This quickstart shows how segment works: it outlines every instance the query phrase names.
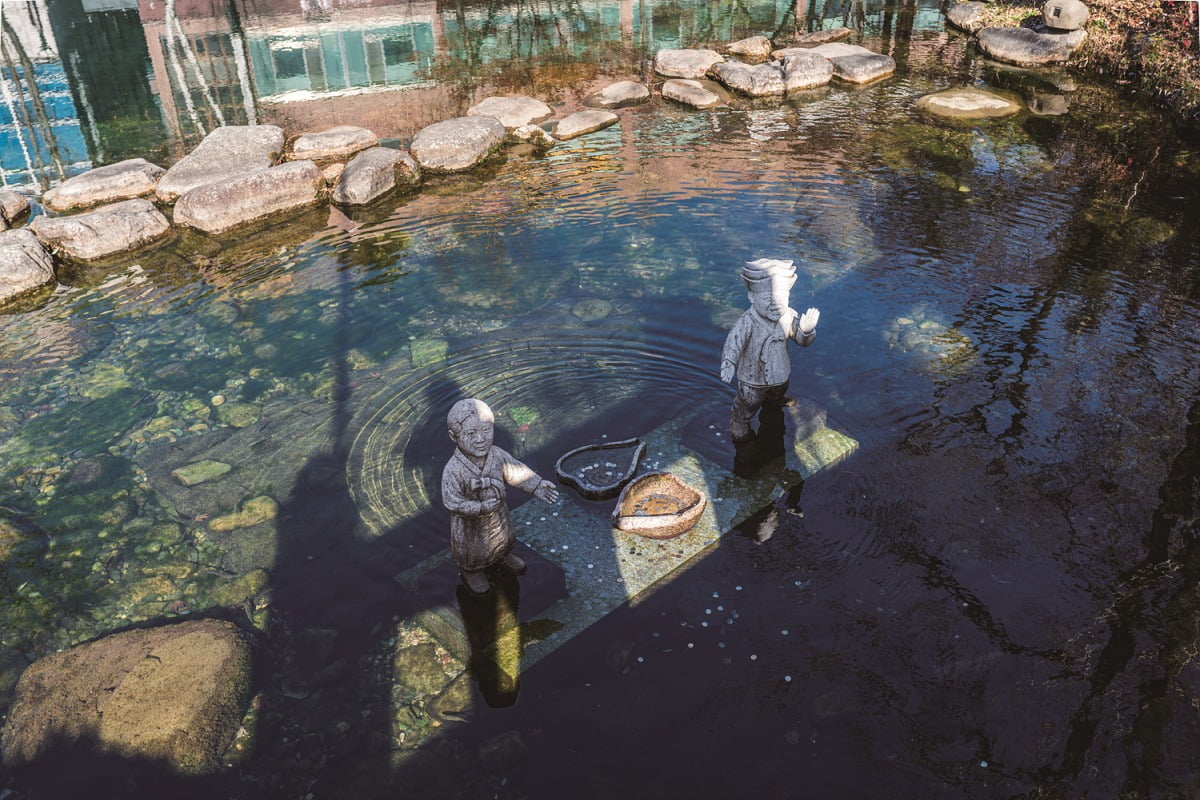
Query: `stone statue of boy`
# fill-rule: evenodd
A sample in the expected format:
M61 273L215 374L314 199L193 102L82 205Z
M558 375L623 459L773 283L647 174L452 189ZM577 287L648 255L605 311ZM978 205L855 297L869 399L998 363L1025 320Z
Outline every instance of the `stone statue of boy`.
M484 571L496 564L518 575L525 571L526 564L511 552L515 540L506 501L506 484L518 487L546 502L557 502L558 492L553 482L545 480L504 450L493 445L494 414L486 404L476 398L458 401L451 409L447 418L449 434L458 447L443 469L441 489L443 503L451 515L451 554L461 571L461 579L468 589L479 594L487 592L491 585Z
M805 347L813 341L819 318L818 308L809 308L801 315L789 306L789 293L797 278L792 261L762 258L745 264L739 273L748 290L751 308L742 315L727 336L722 355L721 380L731 384L736 375L738 389L731 416L731 435L735 441L743 441L755 435L749 423L765 403L787 404L786 392L790 371L790 359L787 347L788 340L793 339Z

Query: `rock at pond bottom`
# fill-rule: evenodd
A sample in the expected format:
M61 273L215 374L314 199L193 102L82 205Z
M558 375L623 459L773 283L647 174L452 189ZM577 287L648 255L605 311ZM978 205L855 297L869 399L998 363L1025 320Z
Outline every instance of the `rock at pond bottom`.
M1028 28L1011 28L985 27L977 32L979 48L987 55L997 60L1022 66L1033 66L1064 62L1087 38L1083 29L1067 33L1041 32Z
M30 764L55 750L82 743L104 754L159 762L185 775L208 774L220 768L220 757L233 742L250 695L252 656L249 638L230 622L203 620L115 634L38 660L25 671L17 685L15 701L0 742L6 767Z
M272 166L284 147L285 137L281 128L270 125L254 126L229 126L218 128L209 133L192 152L168 169L157 184L156 195L163 203L172 203L186 192L202 185L240 176Z
M713 65L725 61L724 57L714 51L705 49L669 49L660 51L655 55L654 70L658 75L669 78L695 79L704 77Z
M176 203L174 216L177 224L195 228L209 235L217 235L238 227L316 204L325 180L319 167L313 161L293 161L277 166L198 187L187 192Z
M497 119L510 131L528 124L540 122L549 118L552 114L550 107L540 100L525 96L507 97L493 96L484 99L467 110L467 116L485 116Z
M831 58L834 77L851 83L864 84L884 78L893 74L896 68L896 63L892 57L885 55L872 53L867 55L861 54L844 56Z
M506 129L503 123L491 116L465 116L432 124L419 131L410 146L410 153L423 170L435 173L450 173L468 170L485 161L502 143L506 134Z
M249 527L272 520L278 515L278 505L274 499L264 495L247 500L239 511L214 518L209 523L209 529L218 532L225 532Z
M722 98L714 92L707 89L698 81L685 79L667 80L662 86L661 93L664 98L670 100L699 109L706 109L715 107L723 104Z
M171 476L184 486L189 487L221 478L233 468L229 464L214 460L202 460L177 468L171 472Z
M421 181L420 167L407 152L381 147L373 147L356 155L348 164L340 176L332 195L333 202L346 205L363 205L371 202L401 185L410 187L418 185Z
M56 279L51 257L31 230L24 228L0 232L0 305L53 283Z
M619 81L609 85L585 98L584 105L588 106L608 109L621 108L644 103L650 99L650 91L644 84L634 81Z
M66 217L38 217L30 226L47 247L69 259L80 262L96 261L134 251L150 245L169 234L171 225L150 200L135 198L99 208L92 211Z
M0 230L4 230L15 225L17 221L31 211L28 198L21 194L12 190L5 189L0 191Z
M923 96L916 101L916 108L942 117L964 119L1005 117L1020 112L1021 106L1001 96L988 91L974 88L955 88Z
M774 63L752 66L739 62L728 61L713 66L710 72L716 80L731 89L753 97L785 94L784 76L781 67Z
M603 110L587 110L574 113L562 119L554 126L553 133L554 137L560 140L567 140L606 128L618 122L619 118L616 114Z
M134 158L90 170L67 180L45 193L41 201L49 208L56 211L64 211L153 194L159 178L165 173L164 169L142 158Z

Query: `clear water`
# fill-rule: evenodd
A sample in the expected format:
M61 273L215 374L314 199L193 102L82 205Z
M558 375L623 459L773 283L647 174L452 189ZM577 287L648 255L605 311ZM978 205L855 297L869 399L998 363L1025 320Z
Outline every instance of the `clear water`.
M946 85L979 84L1029 97L1060 92L1041 77L981 62L964 37L944 31L936 7L831 4L810 14L859 28L854 40L898 59L893 79L701 113L656 102L621 112L621 125L560 145L542 157L516 150L474 174L432 180L420 191L353 214L319 212L228 242L181 238L157 253L103 269L76 270L42 307L0 318L0 513L3 566L0 655L11 677L27 660L135 623L221 614L264 632L257 710L235 767L208 782L146 777L204 796L362 797L408 788L436 797L677 796L1169 797L1196 794L1197 491L1200 472L1200 152L1194 135L1076 75L1068 114L952 126L919 117L912 101ZM392 682L392 652L421 640L413 616L445 605L471 619L532 618L558 596L561 578L540 565L481 604L456 595L453 567L444 563L413 589L394 580L444 550L447 521L435 497L449 447L443 419L454 399L478 395L499 412L498 442L543 473L578 443L643 434L686 410L703 409L722 425L732 393L716 375L723 335L746 305L736 268L759 255L797 259L793 306L822 308L817 343L793 354L793 391L827 409L831 424L861 442L856 455L764 509L679 577L556 650L497 696L476 663L468 722L430 714L422 696ZM171 65L150 51L164 28L157 6L96 12L53 2L50 12L85 154L63 159L62 174L136 154L169 162L215 120L281 123L289 132L359 122L399 141L491 93L535 93L565 112L609 79L650 77L647 60L658 48L723 41L791 26L790 5L527 5L312 7L307 14L246 5L179 9L206 67L211 97L170 83ZM275 521L223 533L212 522L259 495L278 502ZM232 465L225 478L185 489L170 471L206 458ZM6 177L54 182L56 165L11 162ZM232 48L239 36L250 56L240 76ZM500 759L493 751L516 736L523 745Z

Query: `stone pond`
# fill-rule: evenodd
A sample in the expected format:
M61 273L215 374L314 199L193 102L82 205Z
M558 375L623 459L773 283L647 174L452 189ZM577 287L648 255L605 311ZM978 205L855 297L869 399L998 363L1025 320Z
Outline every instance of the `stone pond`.
M1 216L30 282L0 316L0 649L4 797L53 798L97 781L185 796L363 797L403 789L432 797L610 795L794 796L798 784L824 796L1186 795L1195 789L1197 573L1193 550L1200 462L1200 234L1189 224L1200 196L1198 139L1096 79L1062 67L1004 64L936 5L490 4L464 9L214 2L99 11L48 5L61 62L14 32L37 60L45 126L30 95L6 171ZM482 397L497 412L497 442L549 478L560 455L582 445L640 437L647 445L641 470L670 470L709 496L701 524L676 540L651 541L611 529L612 501L588 501L564 485L558 505L510 501L527 574L478 599L459 590L436 483L450 450L445 411L460 397ZM758 256L795 258L800 276L791 302L823 310L816 343L793 353L793 406L770 418L750 447L728 442L729 388L717 376L723 336L747 305L737 267ZM72 755L54 751L53 734L77 743ZM132 252L103 244L130 233ZM123 83L85 66L106 62ZM475 142L472 158L445 142Z

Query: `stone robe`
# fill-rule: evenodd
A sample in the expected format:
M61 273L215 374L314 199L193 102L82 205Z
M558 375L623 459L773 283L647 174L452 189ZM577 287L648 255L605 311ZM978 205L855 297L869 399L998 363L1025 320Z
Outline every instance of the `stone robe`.
M734 365L736 378L740 383L755 387L781 386L787 383L790 375L790 359L787 349L788 338L806 346L811 342L816 333L804 335L799 326L799 314L793 309L787 308L776 323L763 318L753 309L748 310L741 316L728 335L723 349L722 365Z
M505 485L511 485L532 494L543 480L534 471L499 447L492 446L482 466L478 466L457 449L444 468L442 479L442 502L451 514L451 554L460 569L469 572L481 571L503 559L511 550L515 540L505 497ZM500 499L500 507L493 512L482 512L482 502L493 497Z

